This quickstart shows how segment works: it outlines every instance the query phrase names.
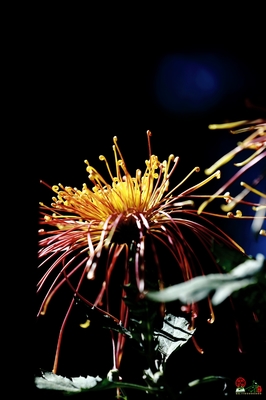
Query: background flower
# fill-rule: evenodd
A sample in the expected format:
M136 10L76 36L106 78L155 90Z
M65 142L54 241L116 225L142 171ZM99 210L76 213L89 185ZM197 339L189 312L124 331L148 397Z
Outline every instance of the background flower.
M239 134L248 133L248 136L242 141L237 143L237 146L218 160L210 167L204 170L207 175L213 174L216 170L229 162L239 153L252 152L248 157L240 162L234 163L234 166L241 168L235 173L233 173L232 177L209 199L204 202L199 209L200 212L215 198L224 192L224 197L227 204L221 206L222 210L226 212L229 217L234 217L232 210L240 203L248 205L256 212L253 220L252 227L253 232L258 233L265 236L265 230L261 229L266 209L266 193L256 189L256 186L265 179L266 170L265 169L266 145L266 119L260 119L252 121L247 120L229 123L208 125L210 130L231 129L231 134ZM259 176L255 177L250 184L240 181L240 185L244 188L237 196L230 196L230 193L224 191L227 189L245 173L252 168L258 163L262 163L264 159ZM242 201L250 192L254 193L259 196L259 201L256 203L249 201ZM240 218L243 214L238 210L235 216Z

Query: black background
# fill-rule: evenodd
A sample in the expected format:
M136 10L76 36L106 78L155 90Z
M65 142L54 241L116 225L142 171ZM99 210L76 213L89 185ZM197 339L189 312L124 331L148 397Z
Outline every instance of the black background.
M266 87L265 66L263 60L263 37L258 20L259 11L244 17L227 10L223 18L218 18L219 12L213 10L199 18L190 18L189 12L166 11L166 15L155 15L135 10L89 10L68 10L40 10L34 21L27 47L30 53L27 62L26 85L31 98L27 110L31 134L28 142L29 154L25 152L25 157L32 159L29 178L33 178L34 193L31 197L33 229L32 239L36 243L38 200L49 204L52 194L48 189L39 184L40 178L51 185L59 183L79 187L88 179L83 160L88 159L96 168L101 164L97 157L102 153L112 160L112 139L115 134L130 169L143 168L147 153L146 129L152 130L152 152L164 159L171 153L180 156L180 165L175 172L177 183L196 165L200 165L203 170L235 145L235 138L225 138L228 132L213 133L208 130L208 124L230 120L253 119L265 116L265 91ZM239 90L225 96L216 105L201 113L191 112L185 115L172 113L162 109L156 100L154 82L158 65L166 54L195 54L199 56L207 53L234 60L238 67L246 70L244 83ZM191 379L196 379L197 367L208 374L216 373L228 375L235 379L239 376L255 379L263 386L261 369L258 365L262 352L256 346L249 357L241 356L232 349L235 339L227 346L230 336L227 330L223 331L218 321L219 340L209 333L212 338L213 346L203 362L190 350ZM54 311L35 327L35 318L31 332L22 326L29 338L33 356L34 372L39 368L48 369L52 367L56 335L61 319L55 316L61 305L56 305ZM62 351L64 369L67 370L67 365L90 356L90 346L83 351L80 344L86 342L86 338L80 339L74 327L69 334L68 348ZM94 375L103 373L101 359L107 350L103 342L98 356L93 355L98 371L81 369L81 373ZM27 260L32 260L33 270L36 266L35 245ZM224 363L223 348L228 348L227 359L228 363ZM238 232L230 227L233 237L239 238ZM48 394L38 393L38 398L48 398ZM247 100L257 107L247 107ZM217 357L213 352L216 347ZM36 301L32 294L32 302Z

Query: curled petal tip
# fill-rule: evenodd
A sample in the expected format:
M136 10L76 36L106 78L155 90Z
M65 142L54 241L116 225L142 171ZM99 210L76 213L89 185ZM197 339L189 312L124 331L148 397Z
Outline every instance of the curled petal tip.
M85 329L89 327L90 325L90 320L86 319L88 320L84 322L86 323L82 323L81 322L80 327Z
M211 124L207 127L211 130L222 129L231 129L244 124L248 121L246 120L241 120L243 121L238 121L234 122L219 124Z
M198 209L197 213L199 216L206 207L209 203L211 201L207 200L205 201L200 205Z
M216 171L219 168L230 161L232 160L235 155L235 150L233 150L222 157L210 167L204 170L204 172L206 175L210 175Z

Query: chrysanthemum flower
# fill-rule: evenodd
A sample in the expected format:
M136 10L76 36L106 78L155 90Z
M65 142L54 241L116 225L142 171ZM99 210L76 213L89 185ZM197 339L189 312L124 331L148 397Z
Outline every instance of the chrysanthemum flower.
M242 161L234 164L235 166L240 168L225 185L219 188L219 190L199 207L199 213L214 199L224 193L226 204L222 205L221 207L223 211L228 213L228 217L241 217L242 215L239 209L235 215L231 211L240 203L249 205L256 212L252 226L253 232L259 232L261 235L266 236L266 231L261 228L266 209L266 194L256 189L256 187L265 177L266 172L265 165L260 176L256 177L250 185L242 181L241 180L240 185L245 188L235 197L230 196L230 192L224 192L247 171L266 157L266 120L262 119L252 121L247 121L247 120L229 123L209 125L209 129L213 130L222 129L230 129L232 134L250 133L242 142L238 142L236 147L226 154L212 165L211 167L205 170L206 175L212 175L217 169L231 161L237 154L246 151L251 152L251 155ZM243 200L251 191L260 197L260 201L257 204L249 202Z
M134 177L129 173L115 137L113 147L116 170L112 172L106 159L103 155L99 157L106 165L110 178L109 183L85 160L92 188L84 184L81 190L59 184L51 188L56 194L50 207L40 203L41 215L40 223L44 228L40 230L39 257L44 260L39 267L47 266L38 284L38 292L53 279L40 307L39 314L45 314L48 305L53 296L63 284L68 284L73 291L73 298L66 313L59 335L53 371L57 370L59 350L65 325L76 299L80 299L86 304L111 318L117 323L127 328L129 318L129 310L122 299L125 295L124 286L130 283L135 285L140 295L151 288L157 290L169 284L169 276L185 281L205 273L202 264L202 256L205 264L219 268L211 251L214 242L240 252L244 252L234 241L206 217L207 211L198 216L193 200L193 192L215 178L219 178L220 172L216 172L201 182L181 192L180 186L195 172L199 172L199 167L195 167L176 187L169 191L169 179L177 166L179 158L171 154L166 161L161 162L151 151L150 140L151 132L147 131L149 154L144 173L137 169ZM111 331L113 350L113 369L119 369L126 336L119 332L116 337ZM121 301L118 312L112 307L111 292L112 286L119 292ZM197 304L190 304L187 308L191 315L191 328L198 313ZM84 282L94 282L97 291L84 287ZM209 322L213 322L215 317L209 300L210 314ZM112 279L118 269L120 280ZM168 255L172 259L168 263Z

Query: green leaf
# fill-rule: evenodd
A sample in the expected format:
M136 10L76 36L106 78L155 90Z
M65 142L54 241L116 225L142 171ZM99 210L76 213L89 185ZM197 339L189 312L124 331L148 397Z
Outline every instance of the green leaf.
M149 387L139 385L120 381L116 380L117 376L117 370L111 370L106 378L102 380L99 376L93 377L88 375L87 377L78 377L68 378L48 372L43 372L42 377L35 377L35 383L37 388L41 389L52 390L56 390L61 392L66 395L72 395L78 393L90 391L95 391L110 390L118 388L125 388L139 390L152 393L158 393L163 391L163 388Z
M220 273L198 276L189 280L166 288L156 292L146 292L146 298L156 302L168 302L178 300L185 304L189 304L200 301L208 296L213 292L212 301L213 305L219 304L223 301L235 291L242 289L250 285L253 285L259 282L260 278L264 273L265 258L262 254L258 253L255 259L246 258L244 262L240 264L227 273L222 274Z
M41 377L35 377L35 383L38 389L56 390L61 391L67 394L73 394L84 390L88 390L92 389L98 385L102 386L105 384L99 376L93 377L88 375L87 377L77 377L69 379L60 375L57 375L51 372L43 372Z
M155 332L154 334L158 341L159 347L158 346L159 351L163 354L164 358L164 362L166 362L170 355L180 347L184 345L193 335L195 331L195 329L190 330L188 321L182 317L177 317L169 313L165 315L163 326L161 330Z

